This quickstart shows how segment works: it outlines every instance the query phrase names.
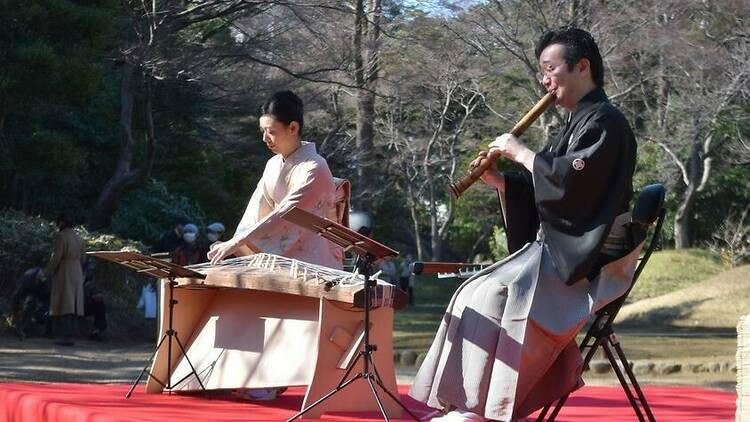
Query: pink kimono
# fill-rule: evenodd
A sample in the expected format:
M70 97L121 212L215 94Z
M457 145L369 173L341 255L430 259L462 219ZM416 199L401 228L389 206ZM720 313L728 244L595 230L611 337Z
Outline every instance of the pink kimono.
M255 252L265 252L337 269L342 269L343 249L313 232L283 219L279 216L294 205L315 214L336 221L336 188L333 177L325 159L317 153L315 143L303 142L301 147L284 160L280 153L269 160L234 235Z

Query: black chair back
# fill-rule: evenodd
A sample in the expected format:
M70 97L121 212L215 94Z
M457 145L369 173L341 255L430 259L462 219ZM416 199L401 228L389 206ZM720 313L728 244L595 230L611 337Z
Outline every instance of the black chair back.
M632 282L629 288L621 297L602 308L597 314L607 316L606 321L610 325L643 271L651 255L658 245L666 211L664 206L665 202L666 190L663 184L652 184L642 188L637 197L631 213L631 223L630 227L631 247L634 248L647 238L649 228L655 223L654 230L649 241L645 246L644 251L635 270Z

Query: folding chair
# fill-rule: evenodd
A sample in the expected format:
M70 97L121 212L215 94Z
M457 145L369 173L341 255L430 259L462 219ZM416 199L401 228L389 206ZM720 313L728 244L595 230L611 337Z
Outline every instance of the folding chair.
M631 229L631 244L635 247L647 238L648 229L655 223L655 228L634 273L633 280L629 288L621 297L607 305L595 314L595 318L587 332L579 347L582 354L588 349L584 359L583 368L587 367L599 347L603 349L637 417L640 422L655 422L655 418L638 383L612 326L614 320L647 263L652 253L657 246L665 214L664 202L665 198L665 187L661 184L653 184L642 188L633 207ZM552 404L556 404L546 421L553 422L569 396L565 395L555 403L551 403L544 407L536 421L543 422Z

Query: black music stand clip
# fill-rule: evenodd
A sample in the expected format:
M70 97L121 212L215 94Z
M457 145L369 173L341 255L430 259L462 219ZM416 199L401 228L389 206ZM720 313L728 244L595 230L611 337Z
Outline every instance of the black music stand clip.
M97 251L99 252L88 252L87 254L122 265L137 272L168 280L167 286L169 291L168 310L168 328L163 334L152 354L125 397L129 398L145 373L170 393L180 384L194 374L202 390L206 390L192 363L188 357L184 346L180 340L177 331L173 329L174 308L178 301L174 299L174 289L178 284L174 279L181 277L205 279L205 275L181 266L156 258L132 252ZM171 383L172 367L172 350L173 338L180 349L181 353L191 368L191 372L175 383ZM165 340L167 341L167 378L165 382L154 375L149 369L155 357Z
M348 366L345 373L337 386L332 390L286 421L290 422L301 417L310 410L345 388L358 379L364 379L369 385L384 420L390 421L377 390L376 386L382 390L414 419L420 421L396 396L385 387L374 363L372 353L377 350L377 346L370 343L369 331L371 288L376 285L376 281L370 279L371 269L372 264L378 260L390 256L397 256L398 252L342 225L323 218L299 208L293 207L280 216L284 219L309 230L317 232L321 236L342 247L347 251L352 251L358 255L355 265L356 270L364 277L364 326L363 347ZM347 379L360 358L363 362L363 370L351 378Z

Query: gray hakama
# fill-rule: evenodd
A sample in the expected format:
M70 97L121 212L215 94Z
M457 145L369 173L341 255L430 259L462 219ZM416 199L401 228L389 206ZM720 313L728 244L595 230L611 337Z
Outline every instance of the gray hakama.
M410 396L435 408L454 407L473 412L493 420L510 421L525 415L583 385L580 378L582 359L574 340L577 333L585 324L591 314L623 294L630 285L641 247L621 258L604 266L593 282L583 280L571 286L565 284L557 274L545 244L536 240L504 260L486 268L462 284L453 296L431 347L413 383Z

